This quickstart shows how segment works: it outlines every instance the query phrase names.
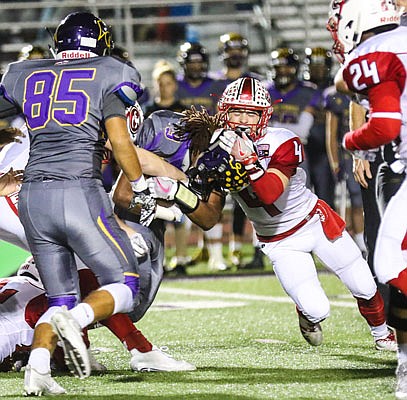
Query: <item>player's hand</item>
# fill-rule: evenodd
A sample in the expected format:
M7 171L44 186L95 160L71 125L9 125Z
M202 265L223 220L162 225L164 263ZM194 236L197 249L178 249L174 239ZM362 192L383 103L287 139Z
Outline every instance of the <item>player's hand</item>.
M153 220L155 215L156 205L156 200L147 188L146 189L141 192L133 192L133 196L129 206L129 210L139 205L140 209L140 224L144 226L149 226Z
M175 195L178 189L179 183L175 180L171 178L165 177L151 177L146 180L149 190L151 194L154 198L163 199L169 201L174 200Z
M211 143L213 143L218 140L219 147L220 147L224 150L229 154L231 154L232 149L235 142L238 136L234 131L230 130L222 129L216 129L211 138Z
M136 232L130 237L131 244L136 257L143 257L149 250L148 246L143 237L140 233Z
M10 143L14 142L21 143L21 138L25 138L25 134L19 129L14 127L7 127L9 128L0 129L0 146L3 146L9 143Z
M21 185L23 178L23 170L18 170L14 171L12 167L9 171L0 177L0 196L6 196L19 191L21 187Z
M236 140L232 149L231 155L233 156L236 161L240 162L244 165L248 165L253 164L258 160L258 157L254 147L254 143L249 139L245 133L243 133L241 138L239 135Z
M367 189L368 187L368 183L367 179L372 179L372 175L370 167L370 164L368 160L353 157L353 174L355 179L362 187Z

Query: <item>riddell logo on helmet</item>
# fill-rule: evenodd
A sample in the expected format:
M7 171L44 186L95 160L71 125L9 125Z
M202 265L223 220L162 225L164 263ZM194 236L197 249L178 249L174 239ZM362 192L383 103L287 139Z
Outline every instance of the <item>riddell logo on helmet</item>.
M92 55L88 52L80 51L75 51L69 50L71 51L65 51L60 53L61 55L61 59L71 59L86 58L90 58L91 56Z
M388 17L381 17L380 19L380 23L384 24L385 23L399 23L400 19L400 17L398 16L392 16Z

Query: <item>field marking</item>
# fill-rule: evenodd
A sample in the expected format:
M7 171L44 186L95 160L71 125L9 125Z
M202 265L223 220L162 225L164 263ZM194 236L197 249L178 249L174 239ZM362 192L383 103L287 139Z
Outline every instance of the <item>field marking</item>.
M201 297L205 297L242 300L251 301L264 301L278 303L294 303L288 296L273 296L255 295L243 293L228 293L215 291L174 288L160 288L160 292L168 294L192 296ZM356 301L350 302L344 301L330 300L330 305L345 308L354 308L357 306ZM161 304L174 304L174 308L179 303L176 301L170 302L157 302L155 305L157 306ZM183 302L181 303L191 304L191 302ZM189 309L193 307L185 307Z

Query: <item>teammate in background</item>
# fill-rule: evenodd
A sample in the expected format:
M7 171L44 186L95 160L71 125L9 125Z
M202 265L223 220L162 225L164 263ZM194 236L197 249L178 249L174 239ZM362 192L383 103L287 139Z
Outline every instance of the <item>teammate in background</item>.
M305 48L305 56L304 63L306 67L306 74L305 79L316 85L317 91L317 96L314 100L314 106L312 110L314 121L309 133L308 139L306 145L304 146L306 157L308 161L309 177L312 189L318 197L328 203L331 208L335 208L335 184L334 177L331 170L326 150L326 111L324 105L324 92L326 88L332 84L331 72L332 66L332 52L322 47Z
M328 156L330 167L334 175L340 191L339 198L339 202L337 210L341 217L345 219L346 215L347 192L349 195L351 208L350 209L350 220L354 239L363 254L367 253L367 249L364 240L364 221L362 195L360 185L356 182L352 172L353 162L351 155L347 152L343 151L341 144L344 133L349 130L349 97L338 92L333 85L324 92L326 115L326 152ZM373 274L373 267L371 269Z
M183 70L183 76L178 79L178 84L177 97L186 110L193 105L197 110L206 109L211 116L217 112L216 102L228 83L224 80L215 80L208 77L209 63L209 56L206 48L201 43L195 43L185 42L180 47L176 58ZM200 261L208 261L208 269L216 271L222 271L227 269L227 265L224 259L222 252L223 227L220 222L209 231L204 233L204 239L199 245L199 249L198 254L193 257L193 263ZM185 271L185 266L179 264L179 272Z
M127 132L125 113L126 105L134 104L140 91L138 71L130 65L107 56L112 46L110 31L104 22L90 13L74 13L69 15L58 25L54 37L57 60L32 60L9 64L2 80L3 98L0 105L0 117L23 110L30 136L30 157L24 173L24 182L19 195L19 215L24 227L29 244L47 294L49 309L39 320L35 329L32 349L25 372L24 388L26 395L39 395L46 392L58 395L66 391L51 378L50 359L58 339L62 342L68 367L81 378L90 375L90 363L86 347L81 336L81 329L96 321L104 319L116 313L130 311L138 289L137 261L132 250L130 241L116 221L101 181L101 162L106 133L110 140L116 160L131 180L135 195L142 207L144 222L148 225L154 213L156 203L150 196L141 170L136 152ZM79 288L74 253L92 267L101 285L100 289L93 292L79 304Z
M228 85L218 103L222 118L211 123L201 121L200 134L208 136L208 131L213 132L212 142L219 143L219 148L213 149L202 156L197 169L201 172L198 182L205 181L205 174L211 174L214 168L213 161L226 158L223 167L229 165L229 154L243 167L247 175L240 178L247 179L239 187L231 188L231 194L239 203L254 226L262 250L273 264L274 270L283 288L296 304L301 332L306 341L315 347L322 343L322 331L320 323L329 316L329 302L319 282L314 261L311 253L315 254L328 268L338 276L355 297L361 314L367 321L377 349L395 351L396 347L393 334L387 329L383 303L368 266L358 248L344 228L346 224L332 209L305 186L305 171L299 167L303 157L302 144L298 136L286 129L267 127L273 111L270 97L265 87L257 80L250 78L242 78ZM221 190L212 190L204 201L181 183L167 178L149 178L149 188L155 197L179 203L188 217L204 229L210 229L220 218L224 202ZM190 139L194 134L187 130L183 133Z
M331 33L334 41L334 50L345 63L336 80L338 89L346 89L352 92L368 96L370 111L369 120L358 128L347 133L343 141L343 146L350 151L373 149L389 143L394 140L397 145L396 152L400 167L406 167L407 160L406 126L401 122L405 120L407 63L403 55L407 52L407 27L399 26L400 12L395 1L384 2L377 0L371 1L367 9L358 1L351 0L346 2L332 2L329 11L328 29ZM407 183L405 179L389 203L383 215L378 234L374 257L374 269L380 282L389 284L391 288L390 295L389 324L396 329L398 345L398 366L396 372L397 384L395 394L398 399L407 399L407 321L405 317L407 308L407 275L406 262L402 251L407 249L407 216L403 210L407 199Z

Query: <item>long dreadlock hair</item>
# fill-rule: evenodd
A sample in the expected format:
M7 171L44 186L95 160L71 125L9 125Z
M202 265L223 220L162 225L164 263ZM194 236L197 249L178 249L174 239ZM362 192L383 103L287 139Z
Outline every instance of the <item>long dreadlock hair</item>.
M200 112L192 105L191 108L183 111L184 116L180 119L178 124L174 124L174 136L178 138L178 140L183 141L190 140L190 147L189 145L191 159L195 156L208 149L213 132L217 129L223 127L224 123L224 117L223 113L218 113L212 117L204 107Z

